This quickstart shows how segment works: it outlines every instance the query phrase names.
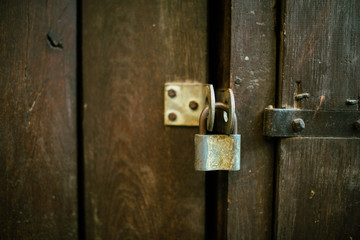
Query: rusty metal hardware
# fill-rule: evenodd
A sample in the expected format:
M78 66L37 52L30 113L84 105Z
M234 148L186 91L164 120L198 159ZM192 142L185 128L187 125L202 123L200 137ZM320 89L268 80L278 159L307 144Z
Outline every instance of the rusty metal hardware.
M206 124L207 118L209 114L209 108L207 105L202 112L200 118L199 122L199 126L200 134L195 134L195 169L199 171L203 171L224 170L233 171L240 170L240 153L241 135L237 133L237 121L235 112L233 113L231 122L233 123L232 130L233 128L233 134L227 135L206 135ZM228 116L231 116L231 110L228 105L221 103L215 103L215 109L221 109L226 112L227 112Z
M208 131L212 131L213 129L215 118L215 92L213 87L214 86L210 84L204 89L206 90L205 103L208 106L209 110L208 116L207 119L207 129ZM201 117L201 114L200 115Z
M355 105L359 104L359 100L357 99L347 99L346 102L347 105Z
M215 111L215 95L214 91L213 86L209 84L197 83L183 83L185 82L177 83L170 82L165 84L164 91L164 124L170 126L199 126L199 119L202 109L208 104L210 108L210 112L209 116L207 120L207 129L211 132L214 125Z
M233 92L231 89L227 89L227 90L220 93L219 91L217 94L218 102L222 102L226 104L230 110L227 112L221 109L216 110L215 113L215 125L214 127L217 132L222 132L226 134L229 134L233 132L233 130L234 122L233 122L235 114L235 100Z
M269 107L264 110L263 135L271 137L298 137L302 136L313 137L337 137L356 138L360 138L360 130L356 128L359 124L360 118L360 111L323 111L309 110L287 109L280 109Z
M216 101L219 102L225 103L229 108L229 113L226 112L221 109L217 109L215 112L215 116L214 129L215 132L219 132L227 134L229 134L233 132L233 128L232 130L233 124L232 119L234 119L235 109L235 100L233 92L230 88L225 90L220 90L216 91L215 96L216 94Z

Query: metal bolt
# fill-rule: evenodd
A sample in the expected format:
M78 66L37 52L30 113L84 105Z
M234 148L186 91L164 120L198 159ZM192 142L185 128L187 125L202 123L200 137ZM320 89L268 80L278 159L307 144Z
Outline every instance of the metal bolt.
M192 101L189 103L189 107L193 110L196 110L198 107L198 103L196 101Z
M310 94L308 93L300 93L302 94L298 94L295 96L295 100L297 101L301 101L299 100L305 99L310 97Z
M305 129L305 125L304 121L300 118L296 118L298 119L294 119L292 122L292 128L294 131L295 132L299 132Z
M243 80L241 78L237 77L236 78L234 82L234 83L238 85L242 83Z
M357 105L359 102L359 100L353 99L347 99L346 102L347 105Z
M175 121L177 117L177 115L176 114L172 112L172 114L171 112L168 116L168 119L171 121Z
M354 124L355 128L359 131L360 131L360 119L358 119Z
M172 89L169 89L168 92L168 96L172 98L176 96L176 91Z

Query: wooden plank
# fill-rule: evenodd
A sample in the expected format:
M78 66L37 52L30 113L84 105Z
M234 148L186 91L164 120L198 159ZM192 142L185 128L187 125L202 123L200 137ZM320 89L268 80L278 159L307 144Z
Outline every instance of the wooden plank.
M334 110L337 109L346 109L351 110L358 109L358 105L345 105L346 99L358 99L359 95L360 83L359 79L360 71L359 63L360 45L360 30L359 26L360 18L360 2L356 0L340 1L303 0L299 1L289 0L284 5L284 10L283 49L283 57L281 81L280 102L282 107L296 107L304 109ZM296 95L301 93L309 93L310 97L297 102L294 100Z
M262 135L262 112L267 105L274 104L275 97L276 59L276 9L273 1L247 1L233 0L231 8L231 42L230 75L230 85L234 92L236 101L236 110L238 118L239 131L242 136L241 163L241 171L229 173L229 188L227 230L229 239L270 239L272 235L272 218L273 186L274 146L272 142L266 141Z
M287 1L283 7L284 17L282 56L284 60L281 69L281 84L279 105L283 107L294 107L319 111L324 110L357 110L359 105L345 105L346 99L358 99L360 83L359 79L360 69L357 62L360 49L360 32L358 26L360 18L360 2L354 1ZM360 234L360 229L357 223L360 217L359 204L359 147L359 140L335 138L323 139L307 138L281 139L279 149L279 170L277 201L276 237L282 239L352 239ZM295 95L303 92L310 93L310 98L295 102Z
M83 72L84 94L84 135L86 198L86 233L88 239L204 239L205 192L204 173L194 171L193 162L194 148L193 138L196 128L180 127L165 127L163 123L163 83L170 81L207 81L207 1L123 1L107 0L100 4L93 1L85 0L83 4Z
M78 235L77 212L77 185L76 116L76 30L76 1L1 1L0 14L0 116L1 120L0 129L0 232L1 239L76 239Z
M360 173L360 139L341 139L290 138L281 141L280 154L280 158L278 204L278 216L277 239L355 239L360 233L359 221L360 217L360 183L359 179Z

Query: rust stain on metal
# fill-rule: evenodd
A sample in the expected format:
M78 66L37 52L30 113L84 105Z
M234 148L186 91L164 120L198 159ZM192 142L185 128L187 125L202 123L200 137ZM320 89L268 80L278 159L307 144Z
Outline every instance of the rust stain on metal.
M164 124L168 126L199 126L199 118L202 110L206 105L206 98L208 89L210 85L197 82L171 82L165 83L164 90ZM177 118L169 118L169 114L175 114Z
M198 103L196 101L192 101L189 103L189 107L193 110L196 110L198 107Z
M234 139L228 136L220 135L216 135L212 137L207 139L208 151L209 152L208 157L208 167L212 169L214 168L217 169L232 169L235 161L236 156L234 156L234 151L236 147L235 145L234 147Z
M240 170L240 135L237 134L233 135L201 135L197 134L195 137L195 169L198 170L210 171L213 170Z

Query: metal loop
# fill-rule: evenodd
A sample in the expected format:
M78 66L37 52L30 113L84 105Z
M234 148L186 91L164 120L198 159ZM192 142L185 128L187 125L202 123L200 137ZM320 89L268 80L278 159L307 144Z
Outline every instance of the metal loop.
M199 134L202 135L206 135L206 130L205 126L207 122L207 120L209 113L209 106L206 106L201 113L199 121L199 130L200 130ZM229 114L230 109L229 108L226 104L218 102L216 102L215 105L215 109L220 109L225 111ZM233 125L232 130L233 128L233 134L237 134L238 127L237 126L237 118L235 113L234 112L233 121Z
M226 134L230 134L233 130L234 124L235 121L236 123L235 106L235 102L234 95L232 89L227 89L227 90L225 93L225 103L228 107L229 109L227 113L228 114L228 118L227 122L224 122L224 131Z
M207 129L208 131L212 131L214 126L215 118L215 94L214 90L213 85L209 84L206 89L206 100L208 108L208 114L209 116L207 118Z

